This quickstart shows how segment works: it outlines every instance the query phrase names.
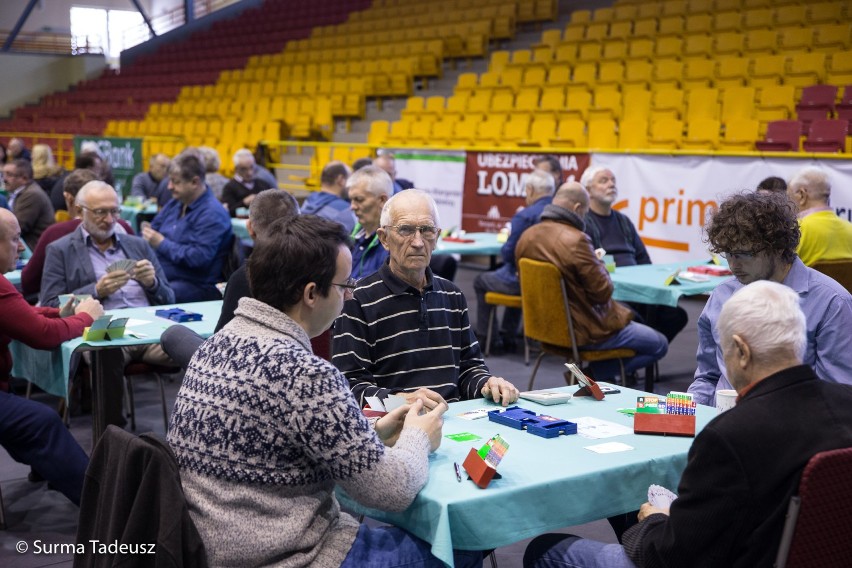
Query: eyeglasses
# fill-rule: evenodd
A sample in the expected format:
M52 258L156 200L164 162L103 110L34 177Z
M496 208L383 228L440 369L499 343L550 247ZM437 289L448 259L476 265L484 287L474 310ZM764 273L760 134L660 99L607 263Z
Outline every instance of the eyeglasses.
M729 252L721 252L719 255L728 260L733 260L738 261L749 260L753 259L757 252L741 251L733 251Z
M116 218L120 216L121 210L120 208L100 209L92 209L87 207L83 205L80 205L81 208L86 210L92 213L96 217L100 218L104 218L108 215L112 214L111 215Z
M334 285L339 287L343 289L345 293L352 294L357 287L357 279L350 277L343 283L331 283Z
M416 226L414 225L391 225L384 228L393 228L401 236L405 238L409 238L415 235L418 230L424 239L433 239L437 237L439 230L437 227L429 225Z

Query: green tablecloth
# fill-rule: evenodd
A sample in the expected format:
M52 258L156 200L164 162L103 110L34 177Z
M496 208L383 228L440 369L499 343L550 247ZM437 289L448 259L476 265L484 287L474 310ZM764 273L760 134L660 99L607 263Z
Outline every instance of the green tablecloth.
M429 480L410 507L402 513L388 513L362 507L353 501L343 491L338 492L341 502L357 512L401 527L432 544L433 555L452 566L452 549L485 550L507 545L556 529L584 523L637 509L646 500L649 485L655 483L676 490L693 438L652 436L628 434L604 439L590 439L575 435L546 439L490 421L486 418L470 421L457 417L464 411L493 405L480 399L451 404L443 426L444 435L468 432L481 436L481 441L457 443L444 438L438 451L431 455ZM593 417L632 428L632 418L617 412L618 408L635 407L636 397L645 393L621 387L622 394L608 395L604 401L598 402L588 397L576 398L564 405L544 406L521 399L517 405L523 408L561 418ZM511 446L497 470L504 477L492 481L486 489L479 489L462 470L463 482L457 482L453 463L461 464L472 447L478 448L494 434L500 434ZM584 447L607 442L622 442L635 449L626 452L603 454L594 453ZM714 408L700 406L696 420L699 430L718 413ZM577 387L565 387L570 392Z
M703 260L675 263L642 265L618 267L610 276L614 286L613 299L623 301L676 307L681 296L695 295L709 293L732 276L715 277L711 276L708 282L693 282L683 279L679 279L680 284L664 285L665 279L676 270L685 271L690 267L706 264Z

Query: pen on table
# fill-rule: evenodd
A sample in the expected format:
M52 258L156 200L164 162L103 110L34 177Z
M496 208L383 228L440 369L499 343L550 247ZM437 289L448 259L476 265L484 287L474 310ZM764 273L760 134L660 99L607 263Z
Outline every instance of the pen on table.
M455 474L458 482L462 482L462 479L459 466L458 463L454 462Z

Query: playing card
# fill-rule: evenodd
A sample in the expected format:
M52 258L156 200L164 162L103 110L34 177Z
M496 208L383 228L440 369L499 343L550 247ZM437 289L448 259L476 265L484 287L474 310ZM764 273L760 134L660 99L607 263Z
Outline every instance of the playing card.
M648 502L654 507L662 509L668 509L673 501L677 498L677 495L668 489L658 485L652 484L648 490Z

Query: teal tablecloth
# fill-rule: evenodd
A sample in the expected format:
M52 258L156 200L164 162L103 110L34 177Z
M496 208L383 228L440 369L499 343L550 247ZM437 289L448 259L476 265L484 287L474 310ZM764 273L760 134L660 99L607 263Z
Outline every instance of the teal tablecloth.
M5 273L4 275L11 284L15 286L19 286L21 282L21 270L15 270Z
M708 282L693 282L683 279L679 280L680 284L664 285L665 279L676 270L685 271L690 267L706 264L705 261L698 261L662 264L638 265L634 266L618 267L610 276L614 286L613 299L621 301L670 306L677 306L679 298L683 296L703 294L712 292L716 287L732 276L716 277L711 276Z
M141 207L121 205L121 218L128 222L128 223L135 231L139 232L138 217L139 213L144 213L150 215L156 214L158 212L158 208L156 204L149 204Z
M242 239L246 239L251 240L250 236L246 227L246 223L247 219L233 218L231 219L232 229L234 234L237 238Z
M476 242L470 243L464 243L447 241L441 237L438 242L433 254L485 255L494 256L499 255L503 244L497 241L498 233L467 233L461 238L466 239L472 239Z
M367 516L399 526L432 544L432 553L448 565L452 566L452 549L485 550L507 545L556 529L584 523L637 509L646 500L649 485L655 483L676 490L693 438L634 435L630 434L596 440L575 435L546 439L483 419L468 421L457 416L464 411L493 405L480 399L451 404L443 426L443 435L469 432L481 436L481 440L460 443L444 438L440 448L430 456L430 479L410 507L402 513L388 513L362 507L340 490L338 495L344 505ZM622 394L608 395L604 401L598 402L588 397L576 398L564 405L544 406L521 399L518 404L523 408L561 418L593 417L632 427L632 418L617 412L618 408L635 407L636 397L645 393L621 387ZM472 447L478 448L494 434L500 434L511 446L497 470L504 477L492 481L486 489L479 489L462 470L463 482L457 482L453 463L461 464ZM606 454L594 453L584 447L608 442L621 442L633 447L630 451ZM697 418L698 430L718 414L714 408L699 406ZM570 392L577 387L565 387Z
M192 329L203 337L209 337L213 332L221 312L222 300L204 302L179 304L171 306L156 306L110 310L106 312L116 317L127 317L137 320L143 320L147 323L135 325L132 321L126 331L137 332L145 336L137 339L126 334L122 339L107 341L85 341L81 338L72 339L63 343L59 348L51 350L39 350L31 348L17 341L11 341L10 348L13 358L12 376L25 378L46 392L67 399L69 378L76 365L72 365L72 359L75 353L80 351L137 345L159 343L162 332L175 323L154 314L154 310L172 307L179 307L192 312L200 313L204 316L201 321L182 324Z

